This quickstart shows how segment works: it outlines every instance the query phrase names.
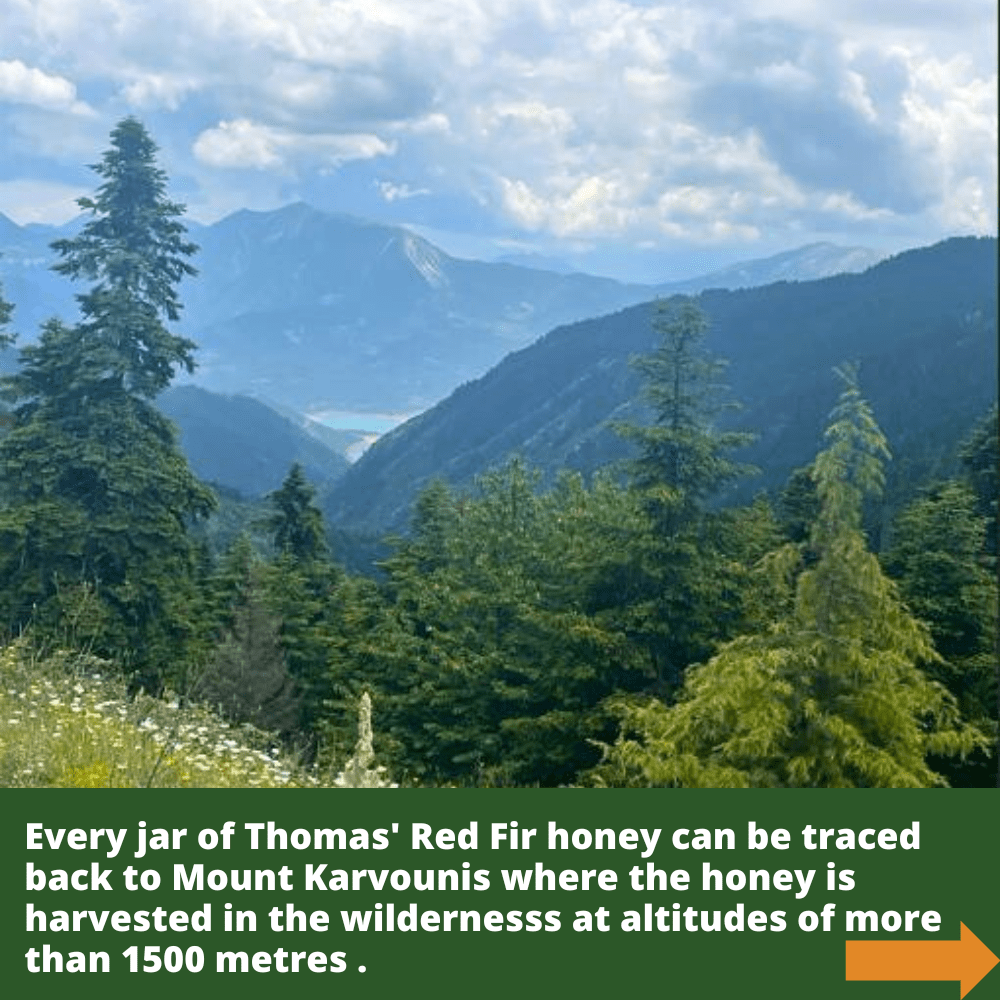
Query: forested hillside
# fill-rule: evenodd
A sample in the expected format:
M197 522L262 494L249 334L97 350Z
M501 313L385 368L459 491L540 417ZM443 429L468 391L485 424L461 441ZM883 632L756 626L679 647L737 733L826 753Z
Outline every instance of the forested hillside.
M347 471L349 463L342 455L325 446L292 421L258 401L244 396L223 396L192 385L171 387L157 399L157 407L179 427L180 445L196 476L252 498L278 488L292 462L300 462L311 481L322 487L329 486Z
M374 576L347 572L302 461L251 510L227 500L225 532L219 530L220 493L195 476L158 401L180 371L192 371L197 344L171 330L181 317L180 283L197 281L195 254L146 127L130 116L113 130L83 226L53 243L57 274L82 286L78 321L47 320L0 385L8 408L0 432L0 620L4 690L28 704L40 691L67 692L72 663L115 677L134 696L259 731L298 760L295 777L250 754L216 783L310 784L323 772L373 784L688 787L981 787L997 782L997 421L995 373L996 241L954 240L895 258L858 277L672 299L553 332L379 445L335 497L362 523L400 523ZM101 758L80 771L28 753L32 730L5 712L0 728L8 784L136 784ZM167 735L159 755L177 782L213 783ZM12 307L0 295L0 349L11 342ZM480 475L469 489L454 489L434 474ZM872 534L870 511L880 510L887 530ZM749 404L736 423L726 417L739 397ZM753 495L759 482L775 485L772 496ZM122 735L94 722L110 744ZM529 457L504 461L511 445Z
M866 390L882 422L896 457L890 476L893 499L925 478L954 472L953 449L996 395L997 240L967 238L907 252L859 274L738 291L705 291L696 300L709 318L708 347L730 362L725 377L742 409L726 416L731 426L755 431L759 438L742 455L762 473L742 485L738 497L755 490L779 488L793 469L807 462L818 446L820 429L837 393L828 373L845 358L859 363ZM650 304L556 329L376 443L330 493L324 507L332 523L371 531L404 524L416 491L436 477L466 487L479 474L517 454L550 477L563 467L587 474L629 454L624 441L608 424L618 419L643 419L639 378L628 359L654 347Z

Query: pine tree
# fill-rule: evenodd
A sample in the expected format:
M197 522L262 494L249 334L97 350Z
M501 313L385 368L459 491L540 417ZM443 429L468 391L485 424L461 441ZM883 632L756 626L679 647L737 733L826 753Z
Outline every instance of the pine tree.
M86 356L88 375L95 386L105 381L135 396L151 400L169 385L178 366L193 372L195 343L166 331L160 317L176 323L182 310L176 288L182 278L198 273L187 259L197 251L196 245L186 240L182 222L183 206L166 198L166 173L156 165L157 147L139 120L127 116L111 132L111 146L100 163L90 166L104 181L93 198L78 198L78 205L92 216L77 236L55 241L51 246L62 258L52 269L68 277L97 283L77 299L83 320L76 329L80 349Z
M938 659L925 627L911 616L865 543L860 527L863 494L881 489L888 447L857 387L855 372L847 368L840 371L846 385L827 433L828 446L815 458L813 473L820 509L809 540L817 561L794 579L792 609L769 629L727 642L709 662L688 672L680 699L670 709L658 702L620 704L624 732L591 777L596 783L636 785L834 787L894 787L944 785L946 780L927 765L928 755L965 755L988 742L982 733L961 723L955 701L942 685L929 679L919 667Z
M175 287L180 278L195 271L185 260L196 248L182 239L183 227L175 218L183 210L163 196L165 177L154 161L156 148L139 122L127 117L111 132L111 148L93 169L105 180L94 197L78 201L92 216L77 236L52 244L62 259L53 268L67 276L96 282L79 298L82 321L73 327L53 319L44 324L38 343L21 349L19 372L3 381L5 391L15 404L12 432L0 443L0 479L7 483L8 507L0 515L0 610L8 628L26 627L61 586L92 588L108 610L108 626L95 641L97 652L120 661L147 688L158 689L166 675L182 686L186 650L195 640L199 596L194 583L195 551L187 525L212 511L215 496L195 479L178 447L175 429L150 402L169 382L178 366L192 370L194 343L168 333L160 319L176 320L180 308Z

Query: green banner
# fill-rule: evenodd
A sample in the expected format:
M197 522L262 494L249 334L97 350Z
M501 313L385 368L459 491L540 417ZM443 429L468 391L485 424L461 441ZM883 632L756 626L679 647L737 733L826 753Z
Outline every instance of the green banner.
M508 790L150 790L7 790L3 791L2 960L6 996L56 997L83 986L106 997L208 997L235 988L241 997L272 996L275 989L292 988L297 998L343 994L371 997L735 996L955 1000L974 988L976 1000L1000 996L1000 971L990 972L999 948L1000 796L989 790L753 790Z

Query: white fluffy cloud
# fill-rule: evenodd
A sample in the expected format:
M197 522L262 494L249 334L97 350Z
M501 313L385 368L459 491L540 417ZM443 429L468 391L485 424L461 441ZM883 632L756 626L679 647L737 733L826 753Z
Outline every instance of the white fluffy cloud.
M15 59L11 60L0 60L0 103L6 102L33 105L46 109L81 114L92 113L85 103L78 100L74 84L62 76L52 75Z
M381 202L440 209L439 224L457 226L462 205L492 216L495 228L588 240L746 242L785 233L996 230L996 8L992 0L912 0L902 5L843 0L832 19L828 0L736 0L720 5L669 0L23 0L6 0L10 61L0 63L0 128L6 99L68 112L92 106L109 124L130 109L151 116L151 126L205 207L218 191L266 202L316 188L331 171L372 162L358 188ZM8 140L27 165L32 144L24 126ZM393 156L392 182L379 176L378 160Z
M350 160L362 160L393 153L394 145L370 134L340 134L308 135L258 124L245 119L220 122L218 126L203 131L192 146L197 159L211 167L248 169L286 169L304 162L320 167L334 167Z

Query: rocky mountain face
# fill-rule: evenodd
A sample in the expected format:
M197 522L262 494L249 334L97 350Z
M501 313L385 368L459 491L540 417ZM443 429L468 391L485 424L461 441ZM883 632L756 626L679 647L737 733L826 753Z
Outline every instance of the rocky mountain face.
M708 347L731 362L727 373L733 396L744 405L733 425L758 432L758 440L742 458L759 466L761 474L743 486L743 493L782 486L790 471L812 459L839 389L831 368L845 361L859 361L862 387L894 449L897 469L905 469L910 481L948 472L956 444L996 396L997 240L962 238L897 255L862 273L737 291L705 290L697 299L711 321ZM629 364L630 356L654 349L650 302L598 318L559 327L526 349L514 352L482 378L463 386L439 404L380 439L334 487L325 501L330 522L371 533L404 526L415 494L435 477L465 487L479 474L516 453L548 474L565 467L586 473L628 455L622 441L608 426L610 420L646 420L639 379Z

